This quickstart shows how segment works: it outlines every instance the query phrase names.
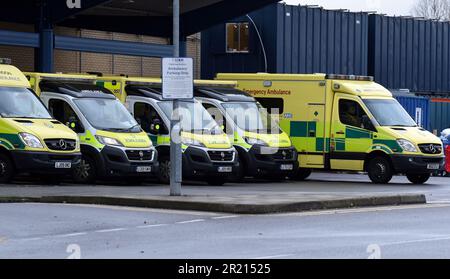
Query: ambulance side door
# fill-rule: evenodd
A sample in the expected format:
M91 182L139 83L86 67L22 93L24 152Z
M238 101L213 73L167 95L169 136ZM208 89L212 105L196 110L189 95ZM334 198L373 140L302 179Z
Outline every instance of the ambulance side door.
M148 102L143 100L135 99L127 99L126 105L130 112L141 126L143 130L147 133L152 142L155 146L163 144L161 140L162 137L169 137L169 128L166 124L164 120L162 112L157 109L156 104Z
M362 102L359 97L337 93L335 97L333 109L333 117L331 133L330 160L331 169L339 170L364 171L364 161L368 150L372 147L373 140L377 133L375 128L371 122Z

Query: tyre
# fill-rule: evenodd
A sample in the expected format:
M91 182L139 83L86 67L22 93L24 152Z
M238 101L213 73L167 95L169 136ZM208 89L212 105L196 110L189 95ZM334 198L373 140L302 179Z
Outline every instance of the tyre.
M407 177L410 182L417 185L425 184L430 178L432 176L429 174L408 174Z
M160 182L160 183L168 185L170 182L171 165L170 160L168 157L161 157L160 160L160 165L158 174L158 178Z
M10 182L13 177L15 170L13 163L9 157L5 154L1 154L0 152L0 183L6 183Z
M293 180L300 181L304 181L309 178L312 173L312 171L311 169L299 168L296 174L293 178Z
M380 157L375 157L369 161L367 170L368 172L369 177L373 183L380 184L388 184L391 180L393 176L393 169L390 163L386 158Z
M96 181L97 177L97 172L95 162L93 158L89 156L85 156L83 155L79 166L78 166L74 169L73 178L75 182L83 184L88 184L93 183Z

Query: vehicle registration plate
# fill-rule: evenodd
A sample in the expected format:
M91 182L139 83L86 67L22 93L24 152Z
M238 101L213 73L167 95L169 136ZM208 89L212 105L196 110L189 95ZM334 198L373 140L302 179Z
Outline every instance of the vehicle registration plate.
M152 172L152 167L150 166L141 166L137 167L136 171L139 173L148 173Z
M290 171L294 169L294 166L291 164L287 165L281 165L281 170L288 171Z
M71 169L72 167L72 163L70 162L56 162L55 164L55 168L58 169Z
M219 173L231 173L232 171L232 167L219 167L218 170Z
M440 165L438 164L428 164L427 168L430 170L438 170L440 167Z

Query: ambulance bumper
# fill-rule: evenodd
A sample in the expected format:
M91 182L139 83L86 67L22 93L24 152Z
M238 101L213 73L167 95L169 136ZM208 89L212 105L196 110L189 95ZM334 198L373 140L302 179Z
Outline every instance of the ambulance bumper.
M431 157L421 156L417 156L393 155L392 160L394 168L397 173L432 173L436 171L442 170L444 166L444 156Z

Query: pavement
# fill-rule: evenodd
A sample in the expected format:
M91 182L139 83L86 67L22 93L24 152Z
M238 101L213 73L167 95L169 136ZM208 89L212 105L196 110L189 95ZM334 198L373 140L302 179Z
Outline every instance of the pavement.
M405 177L396 177L391 185L377 185L371 184L366 176L362 175L334 174L319 173L313 175L309 181L303 182L286 181L277 183L251 180L244 184L230 184L220 187L215 187L191 184L183 185L183 197L168 197L169 187L153 184L134 186L125 186L124 184L88 186L65 184L54 186L30 184L24 182L13 185L0 185L0 202L34 202L111 205L169 209L195 210L199 211L222 212L237 214L261 214L345 208L372 206L402 205L409 204L425 203L426 199L434 200L435 188L447 183L448 178L433 178L429 184L420 186L409 184Z

